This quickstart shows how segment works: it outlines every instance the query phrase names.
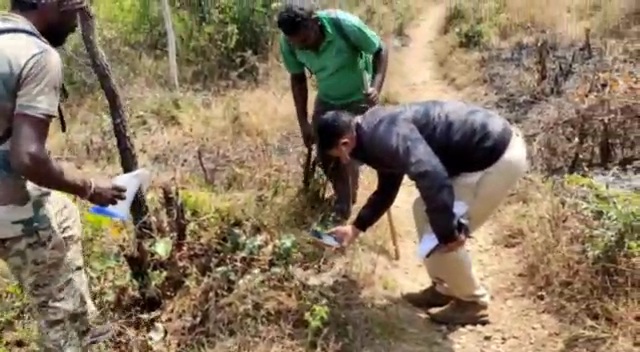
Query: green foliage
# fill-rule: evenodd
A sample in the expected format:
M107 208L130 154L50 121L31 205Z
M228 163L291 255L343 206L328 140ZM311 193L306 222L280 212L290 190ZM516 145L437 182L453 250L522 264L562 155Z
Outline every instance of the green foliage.
M171 253L172 247L172 242L170 238L160 238L156 240L155 239L153 246L152 245L152 250L155 254L159 256L160 259L168 259Z
M216 77L222 76L229 70L240 70L243 75L256 73L256 68L253 58L264 58L268 53L273 41L275 33L274 17L277 7L273 6L270 1L259 0L251 2L232 0L223 0L214 2L206 2L210 5L201 8L197 5L183 6L174 12L174 26L178 37L180 57L181 62L187 65L197 67L196 74L212 75Z
M484 44L487 39L486 28L481 24L477 23L473 23L464 27L456 28L455 32L458 39L459 45L464 48L477 48Z
M232 72L239 71L240 78L253 77L257 72L256 59L263 58L269 53L275 33L274 15L278 7L270 1L262 0L250 2L233 0L180 2L171 0L172 18L177 45L178 62L182 72L189 74L200 83L207 83L218 78L228 78ZM131 59L134 53L141 53L155 60L166 60L167 39L163 17L159 2L150 0L136 1L132 0L114 1L94 1L94 10L101 27L102 42L109 48L108 52L116 59L124 60Z
M308 325L309 331L313 333L323 328L328 321L329 320L330 310L325 304L317 304L311 306L309 310L305 313L304 318Z
M445 30L448 32L450 29L459 27L469 20L472 15L469 10L467 6L460 4L456 4L451 8L449 9L447 14L445 18Z
M464 1L456 4L450 8L445 20L445 31L454 33L460 47L471 49L479 48L487 44L495 34L501 23L505 21L504 8L504 1Z
M208 87L222 79L256 80L260 74L259 67L272 52L278 30L275 23L275 16L282 3L271 0L240 1L236 0L201 0L187 1L169 0L176 39L179 79L182 85L192 85ZM91 5L96 18L98 39L119 82L134 82L144 79L150 84L163 84L168 77L167 36L160 2L156 0L94 0ZM338 7L354 12L377 30L402 32L411 12L408 0L397 2L385 0L375 6L355 1L341 2ZM74 67L65 71L67 88L73 93L88 93L99 89L93 74L79 35L71 37L63 52L66 67ZM0 0L0 4L7 8L9 0ZM331 2L327 2L326 6L332 6ZM395 28L388 28L391 23Z
M598 225L590 235L588 241L588 253L593 263L618 264L622 258L637 258L640 254L640 193L617 190L612 190L590 178L574 175L565 177L566 184L579 189L582 195L578 201L581 207L594 217Z
M170 319L185 333L184 341L174 336L183 348L207 344L206 340L228 335L237 330L256 337L265 326L280 324L285 318L308 322L308 326L301 326L301 333L313 332L308 342L317 343L317 334L327 329L329 310L326 295L320 295L318 289L307 287L293 277L293 270L310 266L320 268L318 248L307 245L311 241L306 235L296 236L291 233L267 234L259 216L274 217L262 208L256 214L241 201L221 201L221 197L211 192L184 192L182 197L190 224L188 230L188 242L177 258L173 233L159 230L155 238L145 242L151 256L151 282L160 288L168 304L180 308L181 313ZM136 309L135 283L132 279L123 255L133 236L132 228L116 221L89 213L83 208L83 245L85 253L85 263L93 297L104 318L114 321L126 321ZM17 283L0 277L0 336L0 352L4 347L12 351L14 346L35 343L37 330L29 310L29 301ZM279 195L264 200L272 207L281 206L274 213L290 208L293 203ZM152 193L148 198L154 214L163 214L164 210ZM115 350L127 344L116 338L107 350ZM207 327L207 332L194 337L185 332ZM208 312L215 321L201 321L201 312ZM292 303L284 305L278 300L292 294ZM180 292L174 300L172 295L174 291ZM278 228L286 228L286 224L279 224ZM157 223L167 222L166 217ZM305 292L298 299L298 292ZM291 228L292 233L300 230Z
M147 195L151 210L150 217L156 229L154 238L142 241L148 251L151 279L159 290L165 304L161 315L151 317L140 313L141 304L127 264L127 251L131 251L134 233L131 225L126 225L83 212L83 252L92 295L105 320L118 323L118 331L105 350L120 351L136 346L146 350L146 337L150 323L171 325L170 350L189 350L197 346L210 346L239 336L258 339L274 331L289 340L308 331L321 332L313 339L320 340L330 335L329 312L337 312L343 292L338 284L312 285L296 276L302 271L314 274L325 270L330 261L324 260L328 252L309 244L313 241L306 233L310 225L329 204L324 199L326 183L315 178L309 194L299 194L298 166L288 144L266 160L252 149L258 140L237 143L231 166L224 165L225 172L217 175L216 183L180 191L187 220L186 241L178 247L176 229L154 192ZM177 40L181 83L186 86L193 83L215 83L217 79L255 77L257 63L271 53L275 31L274 14L278 6L270 1L170 1ZM166 75L166 36L158 0L94 0L92 4L96 15L98 40L127 99L133 92L138 102L150 96L138 91L140 80L160 86ZM14 350L35 341L35 324L27 300L14 282L7 280L7 286L0 280L0 349ZM74 35L64 51L66 82L72 92L93 93L89 98L79 93L81 103L91 104L99 89L79 36ZM158 125L169 128L182 126L182 116L190 116L183 96L180 101L151 99L148 115L128 121L133 134ZM238 98L225 106L221 115L242 133L245 102ZM110 120L96 115L91 128L110 133ZM381 20L373 6L366 5L368 19L376 17L374 28ZM195 144L177 145L177 153L191 153ZM171 158L157 161L160 170L169 169ZM92 143L81 144L91 153L103 149ZM75 133L70 141L82 140L85 134ZM115 154L110 153L111 159L95 164L114 163ZM200 180L200 171L189 170L184 169ZM97 159L77 158L88 165ZM180 135L175 141L189 138L184 125L185 136ZM206 140L203 144L223 143ZM358 294L353 288L345 292Z
M6 281L0 276L0 330L3 334L0 334L0 352L13 350L12 346L21 345L34 348L35 335L34 324L27 319L29 310L29 300L18 283Z

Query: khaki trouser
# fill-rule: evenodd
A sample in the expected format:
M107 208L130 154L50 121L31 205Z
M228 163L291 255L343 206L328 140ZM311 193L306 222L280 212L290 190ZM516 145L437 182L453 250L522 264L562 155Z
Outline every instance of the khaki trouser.
M336 197L335 207L334 211L341 219L348 219L351 214L353 204L356 202L359 185L359 164L353 160L349 164L344 165L336 158L324 154L319 156L321 168L332 186ZM371 106L364 102L356 102L344 105L335 105L316 99L311 123L315 126L317 119L327 112L335 110L341 110L349 112L356 115L364 114Z
M19 282L26 293L30 296L39 324L41 338L40 351L84 351L84 340L90 329L89 320L91 315L97 312L90 297L87 279L83 269L80 214L77 208L69 198L55 192L48 196L35 199L24 207L10 206L0 206L0 259L6 262L13 275Z
M481 172L470 174L465 174L452 180L456 199L464 202L469 206L468 213L469 226L472 233L481 227L507 196L528 169L526 145L521 133L515 129L510 143L503 156L494 164ZM472 266L471 258L465 247L450 253L436 251L425 260L427 271L436 289L441 293L463 300L488 304L489 295L477 278ZM418 196L413 205L413 212L417 233L419 238L430 229L423 201Z

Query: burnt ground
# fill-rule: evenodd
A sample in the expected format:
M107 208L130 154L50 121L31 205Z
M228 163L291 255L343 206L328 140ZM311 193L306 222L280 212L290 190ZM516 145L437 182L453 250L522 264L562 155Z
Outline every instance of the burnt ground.
M636 175L640 169L640 75L637 59L640 55L640 36L623 39L610 38L569 43L564 42L551 36L542 35L534 40L520 41L507 48L490 50L483 53L482 64L485 70L485 82L491 94L485 100L484 104L499 111L508 118L521 126L532 146L531 154L535 168L547 174L590 173L605 182L624 189L640 189L640 177Z

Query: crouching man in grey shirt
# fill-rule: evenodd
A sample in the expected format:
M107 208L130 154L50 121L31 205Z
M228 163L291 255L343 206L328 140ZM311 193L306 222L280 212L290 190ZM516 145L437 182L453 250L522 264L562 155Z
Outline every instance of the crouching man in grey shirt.
M416 184L419 194L412 207L418 236L431 232L435 233L440 246L424 260L433 285L417 293L406 294L404 298L413 305L427 310L432 321L447 324L488 324L488 294L478 280L471 266L471 260L465 247L466 235L478 229L496 209L528 169L526 145L519 131L497 114L477 106L455 101L426 101L392 107L377 107L358 117L344 111L332 111L325 114L318 123L318 143L320 152L329 154L345 163L353 158L377 170L378 185L351 225L336 227L330 232L346 247L381 218L393 204L405 174ZM459 219L453 211L454 200L460 200L468 206L467 219Z

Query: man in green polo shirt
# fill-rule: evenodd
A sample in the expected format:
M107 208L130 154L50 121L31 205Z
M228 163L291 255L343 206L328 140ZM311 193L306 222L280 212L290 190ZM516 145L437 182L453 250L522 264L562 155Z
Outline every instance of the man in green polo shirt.
M299 6L288 5L278 14L277 23L282 33L280 40L280 47L284 65L290 75L292 93L298 120L304 142L307 147L311 147L315 141L315 122L320 115L332 110L345 110L355 114L362 114L378 102L386 74L388 59L388 53L379 36L357 17L352 14L339 10L328 10L312 11ZM341 221L349 217L357 194L359 174L358 165L354 163L343 165L329 156L320 155L321 167L333 187L336 198L334 214ZM318 90L311 122L308 117L308 89L305 69L315 76Z

